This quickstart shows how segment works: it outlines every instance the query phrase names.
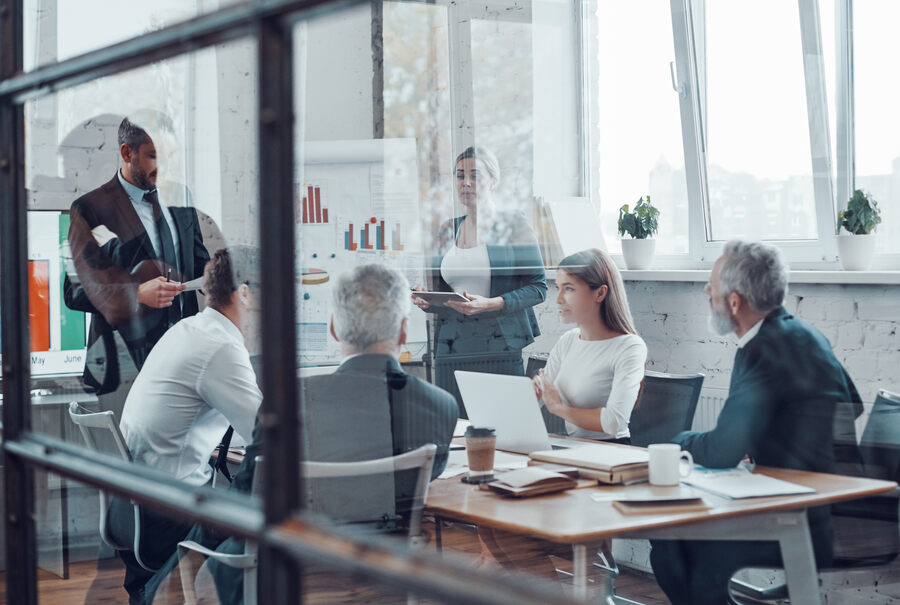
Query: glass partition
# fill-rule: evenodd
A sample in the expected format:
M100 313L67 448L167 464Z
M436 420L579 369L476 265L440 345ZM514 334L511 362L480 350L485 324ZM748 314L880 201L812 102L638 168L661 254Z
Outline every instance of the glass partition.
M24 67L27 71L134 38L198 16L241 3L247 0L165 0L144 5L136 4L111 3L100 0L25 0L23 14L24 36Z

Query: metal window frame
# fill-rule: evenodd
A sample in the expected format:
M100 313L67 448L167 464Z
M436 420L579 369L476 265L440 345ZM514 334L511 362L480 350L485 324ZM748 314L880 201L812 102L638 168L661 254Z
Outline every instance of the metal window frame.
M835 192L837 204L849 199L855 186L855 105L853 37L853 0L835 0L835 22L837 46L835 101L836 105L836 157L837 163Z
M825 73L818 5L818 0L797 0L806 96L815 209L818 238L813 240L768 240L780 247L788 260L796 267L820 266L824 263L831 265L836 258L836 245L832 237L834 221L834 197L831 168L832 164L829 131ZM691 208L691 257L694 264L707 269L719 254L724 241L713 240L711 219L709 211L708 166L704 118L705 109L695 100L696 109L691 116L689 111L682 111L683 130L685 138L685 154L696 152L700 169L688 176L689 199L702 201L701 213ZM688 57L681 59L688 70L688 77L684 82L694 100L702 98L704 86L700 74L706 75L698 57L698 47L692 0L672 0L673 22L676 32L676 56L686 53ZM675 27L676 13L684 13L683 28Z
M434 555L388 552L377 561L366 561L352 553L372 553L382 545L323 530L319 533L333 538L330 552L280 529L303 518L299 466L302 449L297 404L299 393L296 365L297 346L295 325L294 256L283 251L295 249L293 204L271 200L293 200L294 152L293 24L318 12L358 4L358 0L260 0L213 13L23 74L23 0L0 0L0 38L6 42L0 61L0 274L2 358L6 520L7 601L25 605L36 605L38 599L34 513L34 471L42 469L259 542L262 561L259 577L260 602L295 603L301 599L301 561L318 561L323 554L331 554L330 564L383 584L414 587L419 594L458 603L504 604L512 594L529 603L568 602L537 586L522 585L522 579L501 579L472 573L467 567L456 565L446 582L443 562ZM30 365L28 330L27 237L23 103L99 77L107 76L243 36L251 36L258 42L259 103L257 132L266 145L259 145L260 197L260 234L261 278L267 312L261 317L264 361L262 373L264 454L283 463L267 466L262 510L247 505L247 500L202 487L190 487L154 470L103 457L61 440L31 432Z
M837 188L831 173L834 163L830 142L824 62L818 0L796 0L800 17L801 51L803 58L815 207L818 238L814 240L774 240L795 268L832 268L836 259L836 244L832 235L835 231L836 201L846 190L848 197L853 178L852 61L851 0L839 0L837 25L842 42L838 63L838 113ZM710 268L720 253L724 242L713 240L709 211L708 164L705 127L705 71L700 54L705 53L702 31L695 31L695 7L702 11L706 3L702 0L670 0L675 51L676 87L680 92L680 112L688 197L689 251L687 255L659 256L654 264L659 268ZM595 176L596 163L591 132L586 139L590 178ZM589 104L594 101L589 98L584 101Z

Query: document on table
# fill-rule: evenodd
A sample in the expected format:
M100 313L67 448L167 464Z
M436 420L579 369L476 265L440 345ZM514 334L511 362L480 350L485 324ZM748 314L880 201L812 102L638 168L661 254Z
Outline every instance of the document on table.
M738 468L725 470L713 469L695 469L687 478L681 479L684 483L722 497L733 499L799 494L815 493L815 489L773 478L762 474L752 473L745 469Z
M439 478L443 479L457 476L468 471L468 462L466 450L450 450L447 465ZM495 451L494 468L495 471L524 468L528 466L528 458L524 456L512 454L500 451Z

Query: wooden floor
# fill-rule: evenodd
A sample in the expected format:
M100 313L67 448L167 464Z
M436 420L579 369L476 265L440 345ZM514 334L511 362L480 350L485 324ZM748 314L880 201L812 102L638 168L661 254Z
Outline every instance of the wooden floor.
M121 586L124 570L118 559L100 560L71 564L69 580L63 580L47 572L39 571L39 601L41 605L87 605L128 602L127 594ZM305 579L305 603L329 604L346 603L360 604L365 603L389 603L406 604L406 595L398 593L388 593L382 588L362 584L354 579L333 574L315 574ZM652 578L623 571L616 583L617 593L621 596L649 605L661 605L668 602ZM480 545L475 535L467 530L450 527L443 530L443 542L445 551L471 555L473 559L481 553ZM154 605L171 605L184 603L177 571L156 597ZM218 603L210 580L204 585L201 579L199 590L208 597L200 603ZM5 576L0 572L0 603L5 604ZM569 582L561 579L565 591Z

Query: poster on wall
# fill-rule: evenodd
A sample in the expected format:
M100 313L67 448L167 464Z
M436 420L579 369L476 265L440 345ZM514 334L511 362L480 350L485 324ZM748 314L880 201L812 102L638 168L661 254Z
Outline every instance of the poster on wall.
M63 284L66 263L70 258L67 238L69 226L69 217L67 213L51 211L28 211L28 266L27 270L29 311L29 326L32 376L69 375L80 375L83 371L85 361L88 320L85 313L68 309L65 305L63 297Z

